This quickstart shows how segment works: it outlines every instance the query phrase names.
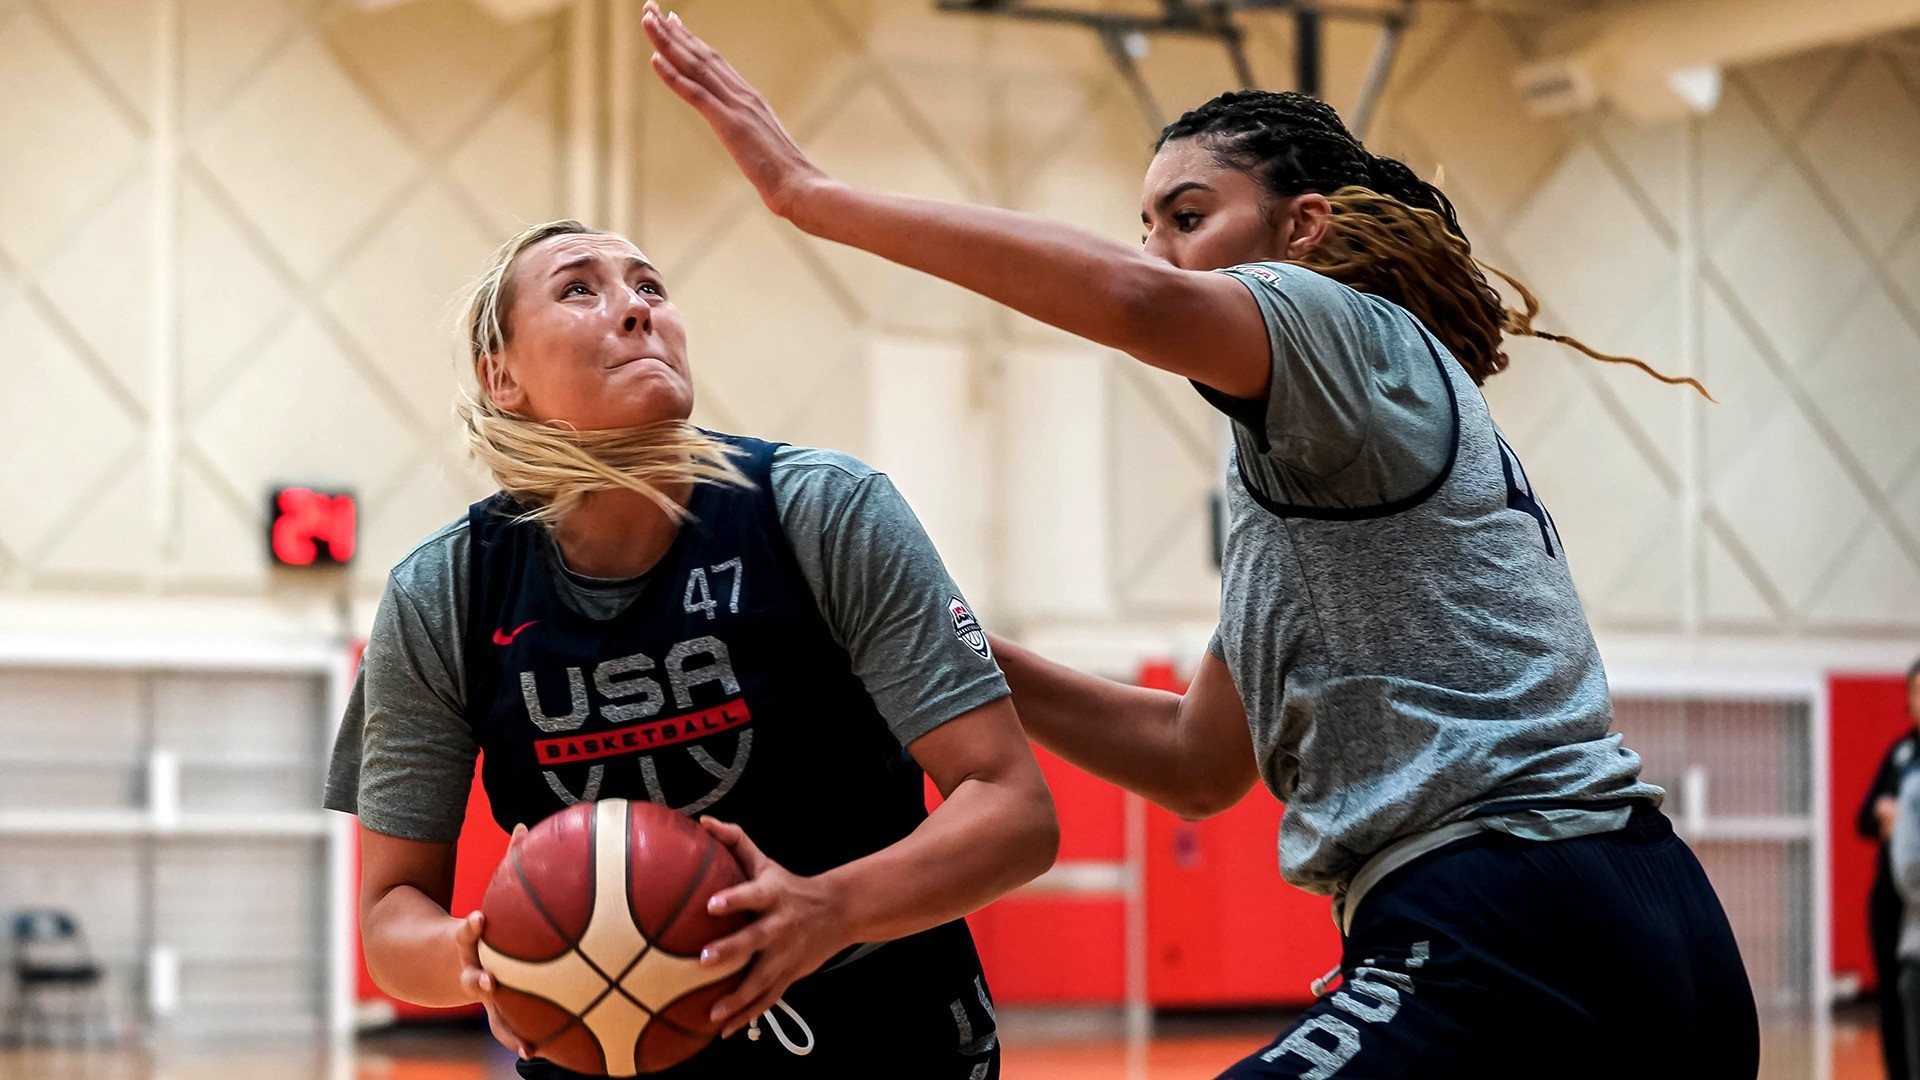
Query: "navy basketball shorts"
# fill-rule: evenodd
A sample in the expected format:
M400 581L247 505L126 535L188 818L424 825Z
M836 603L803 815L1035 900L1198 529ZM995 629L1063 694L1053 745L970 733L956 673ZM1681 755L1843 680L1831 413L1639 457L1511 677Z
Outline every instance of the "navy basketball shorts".
M750 1040L743 1031L677 1066L649 1075L660 1080L853 1080L866 1077L920 1080L999 1080L1000 1050L992 1001L970 945L961 954L948 942L908 939L890 943L846 965L811 975L787 989L783 999L800 1015L815 1038L811 1053L795 1056L776 1038L767 1019L762 1019L760 1039ZM575 1080L581 1075L538 1060L518 1063L519 1075L527 1080ZM805 1037L785 1011L777 1007L769 1014L794 1043L804 1045Z
M1435 851L1392 873L1362 899L1343 949L1339 987L1324 995L1272 1044L1221 1073L1222 1080L1378 1080L1405 1077L1539 1078L1670 1076L1701 1080L1752 1080L1758 1073L1759 1041L1755 1001L1728 919L1696 858L1658 810L1642 807L1619 833L1539 843L1490 832Z

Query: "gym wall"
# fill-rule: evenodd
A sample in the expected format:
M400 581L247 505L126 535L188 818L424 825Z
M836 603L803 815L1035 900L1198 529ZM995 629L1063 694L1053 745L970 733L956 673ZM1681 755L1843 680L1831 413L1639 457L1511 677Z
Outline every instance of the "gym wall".
M10 391L0 402L0 618L10 633L238 633L311 639L360 633L390 563L485 489L453 439L451 305L488 248L523 223L571 212L630 232L664 268L690 324L703 423L854 451L893 472L987 617L1106 662L1146 653L1197 654L1215 605L1206 514L1222 447L1216 420L1179 381L1117 361L939 283L800 236L763 212L694 118L650 80L628 0L588 0L554 19L503 25L464 0L418 0L377 12L319 0L0 0L0 335ZM1920 269L1920 63L1866 48L1801 56L1730 74L1723 104L1706 118L1647 129L1609 118L1542 121L1524 115L1508 75L1533 52L1533 26L1437 4L1423 7L1376 123L1375 144L1444 179L1481 254L1537 287L1545 324L1704 378L1721 405L1552 347L1521 343L1489 397L1564 532L1589 609L1610 650L1688 657L1785 641L1858 666L1895 663L1920 625ZM1063 218L1136 243L1138 186L1152 132L1089 33L953 16L905 0L694 0L680 10L768 91L804 144L841 176L940 197L984 199ZM270 571L263 542L266 487L280 480L340 485L361 495L362 547L345 578ZM1144 68L1164 108L1186 107L1227 84L1226 61L1210 45L1157 40ZM1330 26L1329 98L1353 101L1372 31ZM1284 86L1291 43L1284 21L1252 20L1255 73Z

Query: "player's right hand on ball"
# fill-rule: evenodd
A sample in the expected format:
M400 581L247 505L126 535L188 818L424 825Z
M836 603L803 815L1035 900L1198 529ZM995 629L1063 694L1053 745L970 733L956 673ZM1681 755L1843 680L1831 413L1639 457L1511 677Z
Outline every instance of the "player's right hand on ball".
M494 1003L495 980L482 966L478 953L478 945L484 930L484 915L476 910L463 918L454 938L459 950L461 966L460 982L463 989L483 1005L491 1032L495 1039L523 1059L533 1058L534 1049L511 1030L500 1017ZM526 834L527 826L518 824L510 837L509 848Z

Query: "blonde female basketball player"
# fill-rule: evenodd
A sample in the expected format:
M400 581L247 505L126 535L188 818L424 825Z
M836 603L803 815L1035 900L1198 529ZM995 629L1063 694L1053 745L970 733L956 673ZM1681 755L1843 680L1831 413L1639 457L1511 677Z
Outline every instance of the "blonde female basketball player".
M464 415L472 447L503 489L424 541L392 571L335 751L326 805L359 814L363 828L361 923L368 966L383 989L405 1000L441 1006L488 1000L491 986L474 953L481 923L448 915L455 852L477 751L484 751L483 783L501 827L534 823L576 802L613 797L650 800L730 823L711 827L742 861L752 880L716 896L717 910L756 913L748 928L709 947L701 961L721 966L755 955L744 984L714 1008L713 1022L731 1036L783 999L814 1037L779 1024L778 1039L727 1038L661 1075L684 1078L906 1076L981 1080L999 1073L992 1008L963 916L1038 874L1053 860L1058 830L1047 791L982 634L920 527L885 476L843 454L705 433L686 424L693 400L684 326L661 275L627 239L564 221L531 228L504 246L478 287L466 323L479 393ZM931 815L924 808L922 770L946 797ZM522 1076L570 1076L547 1062L522 1061ZM525 1055L525 1046L495 1018L495 1034Z
M1326 105L1291 93L1231 92L1187 114L1165 131L1144 182L1141 251L1033 216L866 191L834 180L806 159L753 88L679 22L647 11L656 74L705 118L769 208L805 230L950 280L1041 320L1185 377L1234 423L1220 628L1184 697L1113 685L1004 644L999 653L1028 732L1069 760L1189 817L1232 807L1259 778L1287 805L1279 846L1283 875L1300 887L1334 895L1344 935L1343 988L1322 998L1268 1048L1229 1068L1228 1077L1490 1077L1662 1075L1752 1078L1758 1068L1755 1008L1730 927L1700 867L1657 809L1661 791L1639 780L1639 760L1611 734L1607 684L1550 516L1490 417L1477 385L1504 368L1501 332L1531 333L1530 314L1507 311L1476 265L1446 199L1400 163L1367 153Z

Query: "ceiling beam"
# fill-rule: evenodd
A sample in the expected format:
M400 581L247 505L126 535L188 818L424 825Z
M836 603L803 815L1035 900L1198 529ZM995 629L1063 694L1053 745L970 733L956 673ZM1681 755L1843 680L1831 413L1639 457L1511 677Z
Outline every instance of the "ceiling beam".
M1550 59L1522 70L1519 81L1529 97L1547 105L1541 111L1571 111L1571 106L1608 103L1637 120L1653 122L1710 110L1717 101L1720 70L1822 47L1849 43L1920 25L1920 0L1643 0L1637 3L1567 20L1550 34Z

